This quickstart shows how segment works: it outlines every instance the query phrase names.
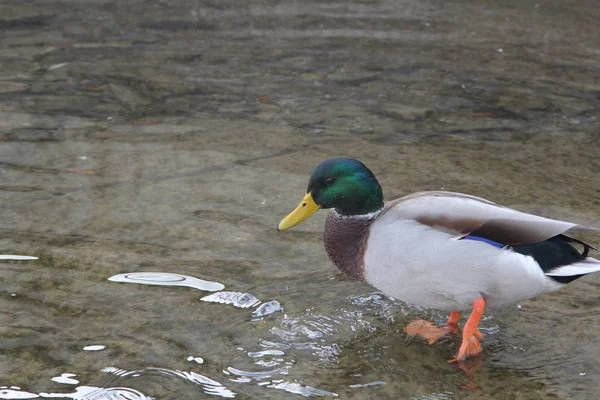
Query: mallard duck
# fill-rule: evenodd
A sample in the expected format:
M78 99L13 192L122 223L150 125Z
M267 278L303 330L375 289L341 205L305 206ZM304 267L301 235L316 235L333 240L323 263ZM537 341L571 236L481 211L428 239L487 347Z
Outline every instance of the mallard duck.
M338 157L326 160L317 165L310 177L306 194L297 208L280 221L278 231L290 229L320 209L331 209L327 215L324 230L324 246L331 261L343 272L353 278L371 285L389 296L417 306L451 312L447 324L443 327L421 320L411 322L404 330L409 336L420 336L433 343L445 335L458 333L458 324L461 312L472 310L463 328L462 341L458 354L451 361L462 361L481 352L479 322L485 309L498 309L546 293L558 290L577 278L600 270L600 261L588 256L591 245L567 235L568 231L597 229L525 213L468 194L440 191L419 192L385 203L381 187L373 173L363 163L351 158Z

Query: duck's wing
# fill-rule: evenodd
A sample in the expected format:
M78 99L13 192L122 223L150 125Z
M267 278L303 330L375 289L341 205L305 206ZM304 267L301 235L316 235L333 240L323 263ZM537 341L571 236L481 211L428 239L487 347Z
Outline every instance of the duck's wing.
M387 203L382 214L392 213L399 219L411 219L425 225L453 233L458 237L470 235L474 235L495 241L507 245L514 245L540 242L572 230L600 230L595 228L564 221L550 219L522 212L502 206L481 198L459 193L439 191L415 193Z

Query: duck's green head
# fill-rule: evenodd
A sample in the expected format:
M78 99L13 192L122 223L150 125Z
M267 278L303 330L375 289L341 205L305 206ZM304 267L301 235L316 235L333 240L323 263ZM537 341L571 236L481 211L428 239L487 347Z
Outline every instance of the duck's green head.
M291 213L282 220L278 226L278 230L285 230L293 227L307 218L321 208L335 208L338 213L348 216L368 214L377 211L383 207L383 196L381 187L373 174L364 164L352 158L336 157L321 162L313 171L310 177L307 192L299 206Z

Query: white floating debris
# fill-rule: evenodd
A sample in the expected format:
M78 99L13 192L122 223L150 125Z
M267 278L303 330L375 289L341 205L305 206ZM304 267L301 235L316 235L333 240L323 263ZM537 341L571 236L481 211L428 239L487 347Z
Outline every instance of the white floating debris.
M224 285L217 282L208 281L184 275L160 272L138 272L134 273L119 274L108 278L109 281L118 282L144 284L149 285L172 286L182 286L194 288L205 291L218 291L224 289Z
M0 255L0 260L36 260L39 258L37 257L31 256L15 255Z
M4 387L0 387L0 399L30 399L39 398L40 396L36 394L28 392L17 390L11 388L11 389Z
M103 350L107 347L103 345L91 345L83 347L83 350L88 351L98 351Z
M196 357L190 356L186 359L189 361L193 361L199 364L202 364L204 361L202 357Z
M500 53L504 52L503 51L502 47L501 49L500 47L497 51Z
M254 310L252 314L256 317L260 317L272 314L272 313L283 310L282 306L281 305L278 301L274 300L262 304L255 310Z
M242 308L249 308L254 306L260 303L260 300L251 294L247 293L235 292L227 292L225 291L212 294L201 298L202 301L219 303L224 304L230 304Z
M376 382L372 382L363 384L359 384L349 385L350 388L360 388L379 385L383 385L386 383L382 381L374 381Z
M411 397L411 400L451 400L455 398L455 394L451 392L447 391L446 392L436 393L431 393L427 394L417 397Z
M77 384L80 382L77 380L71 378L77 376L76 374L68 373L64 373L60 375L62 376L50 378L52 379L51 380L58 383L67 384Z
M66 63L62 63L51 65L53 66L48 67L48 71L55 70L63 67L69 64L68 62L64 62Z

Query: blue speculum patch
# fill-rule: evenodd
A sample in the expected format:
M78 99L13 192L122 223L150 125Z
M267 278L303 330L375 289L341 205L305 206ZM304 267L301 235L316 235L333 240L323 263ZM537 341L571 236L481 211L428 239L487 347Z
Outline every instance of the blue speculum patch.
M506 246L505 245L482 237L468 235L468 236L463 237L462 239L478 241L487 243L488 244L498 248L502 248Z

